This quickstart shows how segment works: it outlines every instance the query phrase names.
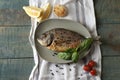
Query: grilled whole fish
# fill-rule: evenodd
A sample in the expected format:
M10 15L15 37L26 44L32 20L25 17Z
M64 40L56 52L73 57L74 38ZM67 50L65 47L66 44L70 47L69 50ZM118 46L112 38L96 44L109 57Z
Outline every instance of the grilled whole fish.
M58 52L62 52L68 50L70 48L76 48L79 44L80 46L80 44L85 38L79 34L73 31L62 28L55 28L53 29L52 29L46 32L41 35L40 36L37 40L38 40L38 41L41 45L46 47L51 50Z

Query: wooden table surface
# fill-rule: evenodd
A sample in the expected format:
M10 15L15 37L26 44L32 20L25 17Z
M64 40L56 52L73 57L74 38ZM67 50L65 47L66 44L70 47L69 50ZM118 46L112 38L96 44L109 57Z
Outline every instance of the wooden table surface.
M28 80L30 73L34 65L33 58L32 48L31 47L28 38L31 25L30 24L30 19L25 13L22 8L22 6L30 4L28 0L0 0L0 80ZM120 80L120 0L94 0L95 10L96 17L97 23L97 29L99 34L102 38L102 40L103 44L101 45L102 57L102 80Z

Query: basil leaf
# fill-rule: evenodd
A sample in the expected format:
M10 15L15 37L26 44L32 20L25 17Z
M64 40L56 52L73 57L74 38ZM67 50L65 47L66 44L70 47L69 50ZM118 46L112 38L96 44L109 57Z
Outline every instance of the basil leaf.
M83 51L88 50L93 42L93 39L92 38L88 38L84 40L79 47L78 51L79 49L80 51L81 52L85 52Z
M72 55L71 53L61 52L59 52L57 56L62 59L66 60L70 60Z
M72 60L73 62L77 62L79 58L79 54L76 52L75 51L72 55Z
M71 53L75 52L76 49L75 48L71 48L65 51L67 53Z
M83 53L84 51L88 50L93 42L93 39L92 38L88 38L83 41L77 48L71 48L65 51L65 52L59 52L57 56L60 58L65 60L72 60L73 62L77 62L79 58L79 55L80 55L79 53ZM80 52L78 53L78 52Z

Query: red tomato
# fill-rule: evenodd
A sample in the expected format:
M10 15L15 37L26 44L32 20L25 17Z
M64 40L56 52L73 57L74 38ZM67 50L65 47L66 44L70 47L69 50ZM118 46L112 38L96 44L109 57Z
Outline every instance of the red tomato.
M86 71L88 72L92 69L87 65L86 65L82 68Z
M90 60L88 64L88 67L89 65L92 69L96 64L96 62L92 60Z
M97 72L96 71L95 69L92 69L90 72L91 75L94 76L95 76Z

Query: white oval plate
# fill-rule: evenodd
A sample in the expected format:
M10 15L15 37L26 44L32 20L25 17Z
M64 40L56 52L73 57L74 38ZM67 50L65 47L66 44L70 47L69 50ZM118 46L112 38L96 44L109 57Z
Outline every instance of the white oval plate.
M60 63L68 63L73 61L69 60L64 60L60 59L53 53L56 53L52 51L47 49L47 48L42 46L38 43L37 38L43 33L54 28L62 28L74 31L82 35L87 38L91 37L90 33L88 31L84 26L79 23L69 20L61 19L50 19L46 20L40 23L36 29L35 32L35 39L34 37L35 41L35 45L36 49L39 54L41 58L49 62ZM80 55L80 59L84 57L86 54L81 56ZM86 52L88 55L89 52L90 51Z

